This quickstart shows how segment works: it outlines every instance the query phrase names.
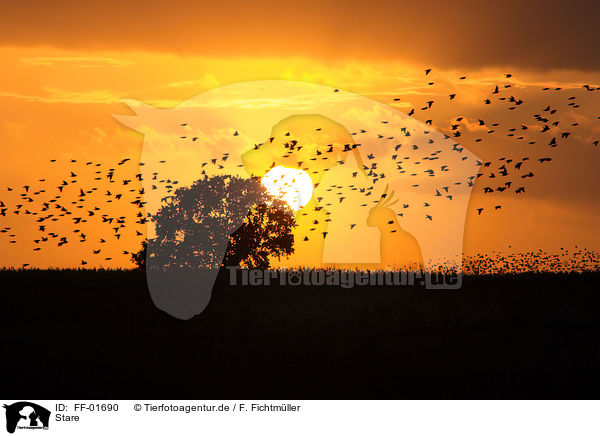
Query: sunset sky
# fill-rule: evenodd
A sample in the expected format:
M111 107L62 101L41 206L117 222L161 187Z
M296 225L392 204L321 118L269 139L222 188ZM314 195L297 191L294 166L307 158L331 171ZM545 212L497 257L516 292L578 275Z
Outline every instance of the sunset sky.
M464 250L467 254L581 247L600 251L600 209L598 199L600 148L592 143L600 139L600 90L587 91L583 86L600 87L600 59L596 54L600 37L594 27L597 14L589 2L532 1L528 2L368 2L360 4L309 1L300 3L223 1L210 4L148 1L143 6L120 2L33 2L3 4L0 17L0 199L9 210L0 219L0 243L0 266L78 267L84 258L89 266L132 267L123 251L136 251L145 233L144 225L127 225L120 239L113 238L114 230L94 217L85 224L86 242L79 242L71 217L47 224L57 233L69 236L69 245L47 245L37 252L40 223L24 210L39 212L42 203L58 194L57 187L76 172L77 182L64 191L63 202L77 202L80 191L97 187L97 204L106 213L134 223L139 209L129 201L104 202L103 192L113 189L105 180L94 181L95 172L114 168L118 179L131 180L126 189L142 189L136 177L144 136L113 118L134 113L122 100L135 100L167 110L208 90L243 81L280 79L315 83L368 97L404 112L423 122L431 120L432 128L451 136L455 124L463 135L452 139L486 161L496 162L503 157L517 161L528 156L535 176L526 180L525 194L482 192L490 182L484 176L477 180L469 203L464 238ZM36 201L22 200L25 184ZM512 109L507 99L511 96L524 102ZM551 119L549 123L535 121L535 113ZM90 254L96 248L103 248L100 258ZM552 157L552 161L539 164L537 158ZM540 133L542 125L549 124L550 132ZM17 204L23 204L18 215L12 212ZM422 110L428 101L435 101L430 109ZM547 145L556 136L558 147Z

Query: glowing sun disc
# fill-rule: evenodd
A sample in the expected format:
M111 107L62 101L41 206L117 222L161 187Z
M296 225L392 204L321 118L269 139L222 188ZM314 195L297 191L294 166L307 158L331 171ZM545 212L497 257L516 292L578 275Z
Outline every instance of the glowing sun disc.
M266 188L268 193L274 196L282 199L295 211L297 211L309 202L313 194L313 184L309 174L300 169L296 169L280 166L276 166L267 172L260 181Z

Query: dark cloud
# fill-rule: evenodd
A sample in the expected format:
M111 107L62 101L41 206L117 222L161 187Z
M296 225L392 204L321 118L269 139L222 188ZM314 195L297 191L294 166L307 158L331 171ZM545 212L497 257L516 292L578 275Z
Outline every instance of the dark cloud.
M600 39L596 24L600 3L588 1L448 1L373 1L356 3L337 0L324 2L313 0L299 2L222 0L205 3L193 1L158 1L132 2L109 0L98 2L33 0L20 2L5 2L0 23L0 45L46 45L82 49L135 49L215 56L247 55L308 56L414 61L445 67L518 66L522 68L549 69L553 68L600 69L600 57L595 55Z

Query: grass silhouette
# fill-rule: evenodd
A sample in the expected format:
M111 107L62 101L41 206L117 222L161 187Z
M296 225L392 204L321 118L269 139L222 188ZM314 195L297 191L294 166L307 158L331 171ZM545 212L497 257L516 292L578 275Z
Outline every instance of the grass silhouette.
M3 381L3 392L13 397L26 392L34 398L69 396L84 398L194 397L383 398L562 398L596 396L600 384L597 374L600 367L600 272L590 272L465 275L461 290L430 291L418 286L361 286L350 289L322 286L229 286L229 271L220 271L209 307L190 321L179 321L156 309L147 291L145 273L138 270L77 269L61 270L0 270L0 292L3 310L3 370L13 375Z

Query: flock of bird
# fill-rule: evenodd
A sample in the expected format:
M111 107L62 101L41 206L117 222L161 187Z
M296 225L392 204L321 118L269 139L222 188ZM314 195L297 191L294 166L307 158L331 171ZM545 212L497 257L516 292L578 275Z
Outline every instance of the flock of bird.
M70 159L68 173L58 184L47 186L50 182L45 179L19 187L7 186L5 195L0 196L0 220L9 215L29 216L35 220L38 234L30 241L33 252L43 251L49 245L64 247L75 242L90 245L89 252L91 259L113 260L112 256L101 257L104 247L116 243L124 233L129 233L139 245L145 237L146 224L151 217L145 213L144 190L141 186L142 174L132 158L123 158L114 165L98 162ZM540 167L553 161L553 151L565 143L579 126L578 122L566 123L560 119L562 112L557 106L543 105L528 119L506 127L500 123L477 119L474 130L471 121L463 116L454 117L449 126L441 126L426 117L417 117L417 110L425 114L438 104L437 100L427 100L422 107L410 109L409 116L425 120L425 124L445 134L445 138L455 142L450 150L459 153L470 143L476 144L493 135L501 135L531 145L542 144L516 156L502 156L495 159L475 162L476 174L463 182L486 194L522 195ZM337 163L336 151L351 152L360 148L360 144L344 144L341 150L331 145L312 147L295 139L269 137L268 144L280 144L279 160L295 158L297 167L317 175L315 187L319 185L318 178ZM565 266L555 256L538 252L509 258L475 257L466 262L472 270L492 271L503 270L503 265L509 265L511 270L540 269L541 263L559 269ZM371 185L367 187L349 186L351 190L371 199L362 205L372 207L385 202L389 207L392 192L374 189L377 182L390 177L379 169L383 166L368 151L363 157L359 170L352 173L353 178L360 177L360 171L369 178ZM503 105L507 111L518 111L527 101L513 93L511 82L494 85L482 102L483 105ZM396 145L392 159L395 170L408 176L417 176L416 172L411 173L406 164L418 149L417 145L403 149ZM413 168L422 163L429 166L418 175L444 174L452 169L446 165L433 166L441 151L435 151L410 162ZM163 192L165 197L175 195L180 181L160 177L159 172L153 172L151 183L144 186ZM205 176L204 168L208 166L220 171L227 171L228 152L200 164ZM567 268L582 269L581 262L588 268L590 262L598 265L598 257L589 251L579 261ZM452 200L451 186L441 186L431 191L431 197ZM18 243L16 231L12 226L0 227L0 236L7 236L10 244ZM495 203L490 207L483 205L473 208L477 216L486 213L488 209L499 211L503 204ZM312 219L313 226L308 231L317 231L318 225L331 221L330 212L324 211L326 219ZM569 95L567 99L569 111L581 108L575 96ZM306 217L312 212L320 212L324 205L317 203L299 214ZM92 222L107 229L98 233L98 226L92 235L84 227ZM600 92L600 87L581 85L585 92ZM562 88L542 88L543 92L560 92ZM447 101L456 101L457 93L447 95ZM65 234L64 221L70 222L71 230ZM424 220L433 221L433 215L423 214ZM81 259L81 266L88 265L90 258ZM121 251L128 258L131 254L131 249ZM481 131L482 137L466 138ZM258 150L266 144L255 144L253 149ZM424 76L431 77L432 69L427 69ZM402 202L402 210L412 206ZM505 74L505 80L510 81L512 74ZM365 134L365 129L350 135ZM340 195L338 200L341 204L346 198ZM423 209L432 205L428 202L424 202ZM198 137L182 138L197 141ZM597 146L600 140L594 140L592 145ZM407 148L406 156L399 155ZM435 82L431 81L426 84L431 87ZM389 120L380 120L384 126ZM356 228L353 222L348 230ZM301 239L309 241L308 234ZM322 231L324 239L328 231ZM464 75L459 80L468 80ZM157 164L166 164L165 159ZM56 158L49 163L56 164Z
M481 254L463 257L462 273L470 275L494 275L528 273L558 273L581 272L596 272L600 270L600 253L576 246L572 249L560 248L559 252L555 253L542 250L523 252Z
M67 163L70 167L67 175L57 184L51 184L47 179L38 179L35 183L39 188L33 189L32 184L19 187L6 186L7 192L15 195L0 201L0 217L7 217L7 214L14 214L24 220L28 217L32 219L37 230L37 235L29 242L34 252L41 252L49 246L66 247L74 243L92 245L88 252L93 256L100 256L107 245L113 245L124 233L131 232L140 240L145 234L145 226L148 219L144 210L144 188L132 187L133 180L142 181L141 174L137 173L132 178L119 176L119 173L131 174L130 170L124 167L132 159L124 158L113 167L107 168L105 164L91 161L81 162L73 158ZM11 226L1 228L0 233L6 235L10 244L18 244L17 234ZM88 234L85 227L93 222L106 228L98 234L97 229L93 229L93 234ZM178 182L169 180L160 180L156 181L170 187ZM122 211L123 204L127 213L122 215L115 214L118 210ZM112 261L113 257L101 257L105 261ZM89 260L83 259L80 265L87 265ZM130 255L129 250L123 250L124 255ZM52 159L49 163L54 164L58 160ZM102 188L90 185L101 184ZM22 267L30 266L26 262ZM81 177L84 171L86 177ZM70 230L65 233L65 227ZM63 224L69 222L68 227Z
M553 160L552 153L558 146L563 144L580 125L577 121L568 124L560 119L563 112L558 108L544 103L529 119L522 119L517 124L500 131L501 126L499 122L488 122L477 118L476 127L485 132L485 136L503 134L507 137L531 146L541 142L541 148L529 149L540 154L536 156L504 156L488 161L478 162L480 169L475 178L483 180L476 186L485 194L511 192L522 195L526 190L526 183L535 176L534 165L543 165ZM517 111L525 102L523 98L516 97L510 90L514 85L510 83L496 84L484 100L483 105L502 104L507 111ZM463 116L458 116L445 128L441 126L441 130L446 132L448 137L461 138L468 126ZM582 108L575 95L566 96L567 107L570 111ZM563 92L563 87L542 87L541 92ZM584 84L580 87L587 92L600 91L600 87ZM436 101L430 99L420 111L428 111ZM484 141L484 137L474 137L464 142L480 143ZM480 215L484 212L485 207L478 207L474 210ZM502 209L502 204L494 204L493 210ZM598 146L600 140L596 139L592 141L593 146ZM457 94L449 94L449 100L454 100ZM510 80L513 74L507 73L504 78ZM425 69L425 76L429 75L432 69ZM416 110L412 109L408 115L414 115ZM424 122L431 125L433 120L429 119ZM458 80L464 80L468 77L462 76ZM427 84L433 85L434 81ZM441 195L437 190L436 195Z

